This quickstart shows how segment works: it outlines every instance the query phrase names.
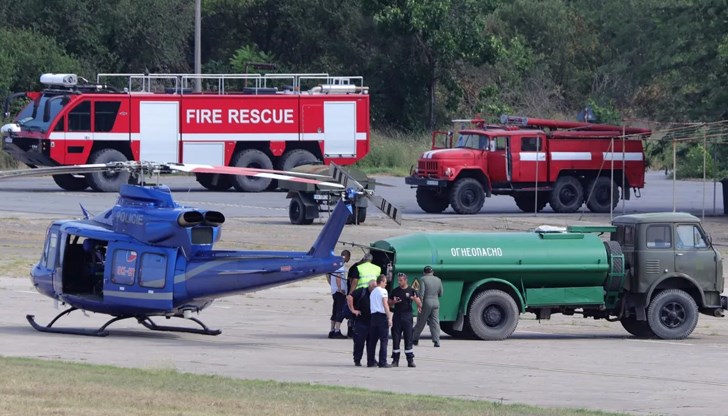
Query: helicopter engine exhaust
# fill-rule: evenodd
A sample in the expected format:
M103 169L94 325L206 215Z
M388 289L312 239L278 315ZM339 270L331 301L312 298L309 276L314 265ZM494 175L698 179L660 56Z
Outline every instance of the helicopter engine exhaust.
M215 211L208 211L204 213L204 224L211 226L219 226L225 222L225 216L221 212Z
M187 211L180 214L177 219L178 224L183 227L192 227L200 224L203 222L204 218L203 214L198 211Z

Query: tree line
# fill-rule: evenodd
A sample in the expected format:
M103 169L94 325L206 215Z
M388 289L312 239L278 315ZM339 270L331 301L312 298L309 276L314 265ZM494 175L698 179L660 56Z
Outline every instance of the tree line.
M728 119L727 103L728 5L724 0L368 0L355 2L340 0L202 0L202 68L205 73L243 73L247 62L275 63L279 72L325 72L335 75L362 75L370 89L373 127L419 132L449 123L450 118L507 113L573 119L579 110L590 104L603 122L621 123L625 120L647 120L651 122L701 122ZM72 71L93 80L99 72L193 72L194 0L5 0L0 3L0 16L5 24L0 29L0 93L38 89L39 73Z

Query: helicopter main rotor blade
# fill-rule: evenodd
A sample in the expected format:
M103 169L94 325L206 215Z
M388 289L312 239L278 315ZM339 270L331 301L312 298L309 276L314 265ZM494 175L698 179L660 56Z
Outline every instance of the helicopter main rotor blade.
M345 188L337 183L316 179L313 177L331 179L327 176L293 172L251 168L223 166L218 166L191 164L184 164L170 163L165 165L171 170L188 173L206 173L236 175L270 178L285 181L297 182L329 186L335 188Z
M362 195L369 199L378 209L398 224L401 225L402 216L400 210L384 198L375 194L373 190L366 188L346 171L334 163L330 163L330 172L332 177L346 188L353 188L358 195Z
M50 176L60 174L79 174L101 172L112 170L129 170L138 169L139 166L137 162L112 162L104 164L95 164L75 165L48 167L12 170L6 171L0 171L0 180L21 177Z

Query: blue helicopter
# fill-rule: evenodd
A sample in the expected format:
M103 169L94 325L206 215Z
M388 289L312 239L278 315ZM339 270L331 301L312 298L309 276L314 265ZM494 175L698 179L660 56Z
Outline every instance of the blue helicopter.
M43 332L100 336L108 335L107 327L116 321L133 318L150 330L183 332L217 336L222 331L210 328L192 315L208 307L216 298L268 288L335 271L342 265L342 258L334 254L335 245L351 213L351 199L361 195L372 196L359 189L348 188L308 252L214 250L213 246L220 238L225 217L221 212L185 207L175 202L169 188L163 185L122 185L116 205L95 217L84 210L84 219L54 221L48 229L42 256L31 272L32 283L40 293L70 306L46 325L37 324L33 315L27 315L27 319L34 329ZM99 171L129 171L136 180L151 171L158 172L218 173L273 177L277 179L344 187L338 183L326 182L326 176L256 169L176 164L146 164L138 162L114 162L107 164L71 166L0 172L0 178L61 173L85 173ZM111 315L111 319L96 329L53 327L56 321L76 310L88 311ZM156 324L151 317L185 318L196 323L200 327L166 326Z

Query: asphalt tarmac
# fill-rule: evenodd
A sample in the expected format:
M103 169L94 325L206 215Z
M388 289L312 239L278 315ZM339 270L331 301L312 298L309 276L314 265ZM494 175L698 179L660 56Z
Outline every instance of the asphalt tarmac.
M220 299L198 317L207 324L224 332L217 337L149 331L132 321L121 321L110 326L110 337L100 338L38 333L27 324L25 313L35 314L39 322L46 323L59 312L52 301L35 292L26 276L0 278L0 304L5 312L0 316L0 355L54 359L142 368L172 368L182 371L242 378L308 382L316 384L355 386L370 389L449 396L552 407L574 407L643 414L678 415L728 414L726 403L728 388L728 318L702 317L692 337L682 341L638 340L628 335L619 324L555 315L552 320L540 322L525 314L512 338L496 342L454 340L444 335L441 348L433 348L426 329L419 346L415 348L417 368L357 368L352 365L352 341L327 339L331 302L328 287L323 278L249 294ZM110 194L59 191L50 179L17 179L0 183L0 212L79 217L78 202L95 213L109 207L117 197ZM288 211L284 192L259 194L217 193L205 191L190 178L173 177L169 180L178 201L189 205L221 208L228 218L255 217L254 221L274 221L283 228ZM405 218L423 220L414 226L425 230L429 220L438 220L440 230L465 219L452 213L438 216L421 213L401 178L379 178L399 186L381 189L379 193L404 209ZM642 199L627 201L625 212L672 211L672 183L658 173L651 173ZM676 182L676 208L702 215L702 183ZM480 216L497 220L506 213L511 218L525 218L533 214L519 214L510 196L490 198ZM106 322L106 316L76 312L57 325L95 328ZM544 213L531 220L568 218L560 214ZM721 186L717 184L717 213L722 215ZM712 194L706 194L707 216L712 213ZM380 229L373 224L363 230L374 234ZM158 320L158 324L186 324L182 322ZM720 236L715 243L727 244ZM381 214L369 213L373 218L381 218Z

